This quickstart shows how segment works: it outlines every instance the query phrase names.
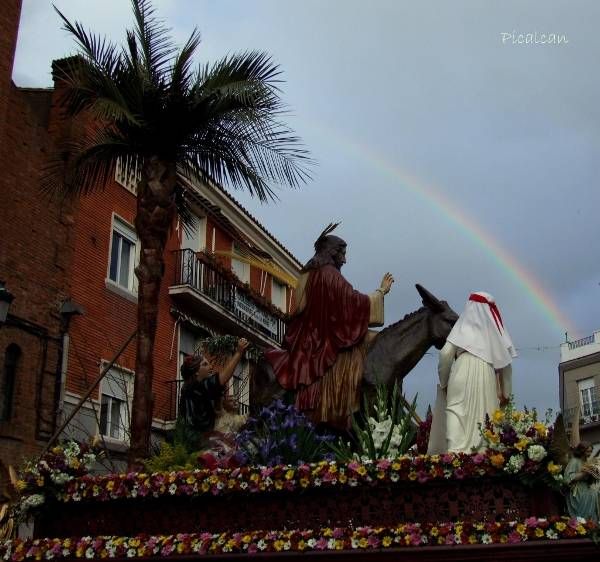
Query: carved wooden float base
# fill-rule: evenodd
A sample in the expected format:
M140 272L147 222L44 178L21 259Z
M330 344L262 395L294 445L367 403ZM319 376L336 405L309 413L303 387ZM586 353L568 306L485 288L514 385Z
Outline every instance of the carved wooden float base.
M104 501L88 501L61 503L46 511L35 522L35 537L95 536L104 535L133 536L139 534L162 534L256 530L303 529L329 527L388 526L409 522L428 523L458 521L501 521L522 520L531 516L545 517L563 513L560 496L546 487L529 488L514 480L481 478L459 481L416 483L402 483L394 486L376 485L367 487L308 489L302 492L278 492L254 494L233 493L217 497L212 496L144 498Z

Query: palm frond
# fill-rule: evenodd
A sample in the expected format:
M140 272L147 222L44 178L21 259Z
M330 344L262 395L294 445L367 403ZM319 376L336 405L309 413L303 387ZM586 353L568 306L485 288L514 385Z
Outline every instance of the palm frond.
M68 32L75 37L76 41L79 45L82 52L93 64L105 70L108 74L112 74L115 68L120 62L119 52L118 48L104 37L87 32L79 22L71 23L56 6L52 6L63 22L63 28Z
M201 41L201 36L198 30L194 29L187 41L178 54L175 59L171 73L171 82L170 87L171 91L179 93L180 95L187 94L192 84L193 76L191 70L193 60L193 56Z
M125 158L132 155L130 146L111 131L100 127L89 127L86 135L68 139L60 143L56 151L49 159L42 172L41 179L41 188L44 193L53 196L66 197L83 195L94 191L103 189L109 180L114 178L114 169L118 158Z
M145 70L150 82L154 85L158 85L166 70L171 56L176 50L168 34L170 30L160 20L155 17L155 11L149 0L131 0L136 24L134 32L138 42L138 47L142 54Z

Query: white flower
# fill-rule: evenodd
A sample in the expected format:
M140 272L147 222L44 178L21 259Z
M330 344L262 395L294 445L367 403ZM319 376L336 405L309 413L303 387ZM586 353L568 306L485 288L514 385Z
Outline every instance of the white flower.
M137 550L134 548L129 548L127 551L126 555L128 558L132 558L137 556Z
M93 548L92 547L88 547L86 550L85 555L86 558L91 559L95 557L95 553Z
M176 491L177 491L177 487L176 483L172 483L169 487L169 494L174 495L175 495Z
M528 457L533 461L538 462L545 458L547 455L545 448L541 445L533 445L528 448L527 453Z
M481 537L481 542L484 544L490 544L493 542L490 534L484 533Z
M265 550L267 546L266 542L262 539L260 539L257 544L257 548L260 550Z
M517 473L523 466L525 462L523 455L514 455L510 457L508 462L504 470L510 473Z
M546 535L548 538L553 540L558 539L558 535L554 530L549 528L546 532Z

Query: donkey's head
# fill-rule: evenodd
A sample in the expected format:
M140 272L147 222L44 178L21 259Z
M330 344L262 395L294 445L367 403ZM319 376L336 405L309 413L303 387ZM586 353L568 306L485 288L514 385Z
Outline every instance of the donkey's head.
M422 286L416 283L416 288L422 298L422 303L430 312L428 319L428 325L429 335L434 346L438 349L442 348L453 326L457 320L458 316L455 311L451 309L447 302L439 300Z

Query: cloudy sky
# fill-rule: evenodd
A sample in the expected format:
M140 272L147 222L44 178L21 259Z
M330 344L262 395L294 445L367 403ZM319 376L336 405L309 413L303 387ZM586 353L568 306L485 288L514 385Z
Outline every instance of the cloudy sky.
M600 329L600 262L598 258L600 179L600 76L598 72L600 5L596 0L485 1L315 0L154 0L181 44L197 25L203 36L197 62L213 61L230 52L259 48L270 53L284 71L284 99L290 107L290 121L317 162L313 181L298 191L280 190L277 204L261 205L240 193L236 196L304 263L311 255L313 241L327 223L342 220L338 233L348 241L348 263L343 272L356 288L368 292L377 287L383 272L390 270L397 280L386 302L386 320L392 322L421 305L413 284L421 283L460 312L470 291L487 290L496 298L520 355L513 365L516 402L544 409L558 407L558 364L566 330L571 341ZM75 51L48 0L24 0L14 79L21 86L50 86L50 61ZM54 0L64 14L119 42L132 19L127 0ZM431 399L436 380L437 352L432 351L406 379L406 393L419 393L422 410Z

